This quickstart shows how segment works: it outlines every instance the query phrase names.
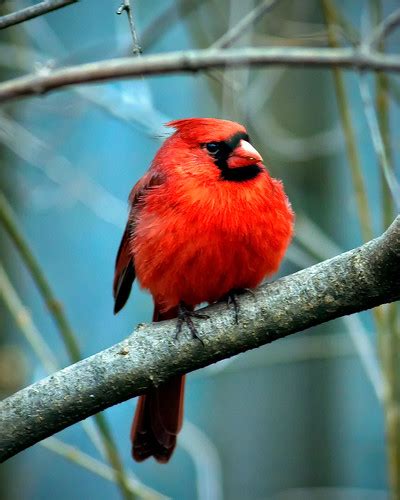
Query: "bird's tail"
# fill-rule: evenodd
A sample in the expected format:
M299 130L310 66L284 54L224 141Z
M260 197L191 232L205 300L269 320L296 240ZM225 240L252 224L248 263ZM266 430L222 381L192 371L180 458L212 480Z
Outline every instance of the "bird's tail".
M152 456L160 463L167 463L171 456L176 445L177 436L182 426L185 376L177 376L161 386L140 397L131 429L132 455L135 460L140 462ZM155 305L153 321L160 321L175 318L178 312L176 307L161 314Z

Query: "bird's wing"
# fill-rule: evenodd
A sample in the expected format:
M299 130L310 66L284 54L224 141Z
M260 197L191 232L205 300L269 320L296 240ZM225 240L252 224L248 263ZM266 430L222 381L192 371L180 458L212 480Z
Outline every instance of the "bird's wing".
M163 176L156 172L148 171L136 184L130 193L129 200L131 206L128 220L118 251L116 259L113 287L113 295L115 300L114 307L114 314L118 313L124 306L129 296L133 282L135 278L135 271L134 260L131 248L131 241L134 236L135 231L136 221L140 213L142 203L150 189L163 183Z

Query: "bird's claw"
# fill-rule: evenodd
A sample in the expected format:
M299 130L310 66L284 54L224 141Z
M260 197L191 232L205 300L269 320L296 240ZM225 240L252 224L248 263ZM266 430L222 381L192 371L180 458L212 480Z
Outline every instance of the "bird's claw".
M184 323L188 326L193 338L197 339L204 345L203 340L199 336L196 328L193 322L192 318L205 319L209 319L209 315L199 313L195 311L188 309L184 303L180 303L178 312L176 330L175 339L178 340Z
M240 305L237 291L231 291L227 296L227 301L228 309L231 304L232 304L234 309L235 320L235 324L239 324L239 317Z
M254 297L255 293L253 289L247 288L243 288L245 289L235 289L228 293L226 297L228 307L232 304L233 304L235 317L235 324L239 324L239 314L240 308L239 295L244 294L242 293L248 292L252 294Z

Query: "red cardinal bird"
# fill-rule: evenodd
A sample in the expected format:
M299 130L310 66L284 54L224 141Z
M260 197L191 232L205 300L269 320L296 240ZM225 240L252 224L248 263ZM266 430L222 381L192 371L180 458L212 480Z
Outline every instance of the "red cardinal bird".
M233 294L237 290L256 287L266 277L276 272L292 236L294 216L281 182L270 177L257 150L252 146L245 128L238 123L215 119L191 118L169 122L167 125L176 129L175 133L166 140L156 155L149 170L134 187L130 195L130 213L117 256L114 282L115 314L126 304L135 276L142 287L149 290L154 300L154 322L178 317L178 333L185 321L194 335L197 335L191 318L200 316L193 309L202 302L212 303ZM159 463L166 463L171 458L182 423L183 411L184 377L180 376L140 397L131 430L132 454L135 460L142 461L153 455Z

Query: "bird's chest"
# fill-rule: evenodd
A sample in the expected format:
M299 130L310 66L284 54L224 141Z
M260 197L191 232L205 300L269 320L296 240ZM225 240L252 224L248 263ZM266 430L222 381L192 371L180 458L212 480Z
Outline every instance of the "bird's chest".
M136 228L135 263L138 278L142 285L164 302L180 300L195 304L205 301L214 301L233 288L255 287L268 273L275 271L277 250L276 245L276 222L281 215L269 198L266 190L253 190L253 192L240 191L222 192L217 190L208 192L207 196L192 192L180 198L167 198L161 201L161 195L156 202L145 207Z
M276 211L269 202L267 194L263 191L247 192L244 187L242 190L205 190L199 194L192 190L179 197L159 197L156 204L153 204L143 211L137 229L137 234L144 240L153 246L160 259L177 259L187 262L195 260L199 262L220 261L220 266L233 254L240 254L242 258L251 257L265 240L268 245L269 233L273 231L274 221L277 216Z

